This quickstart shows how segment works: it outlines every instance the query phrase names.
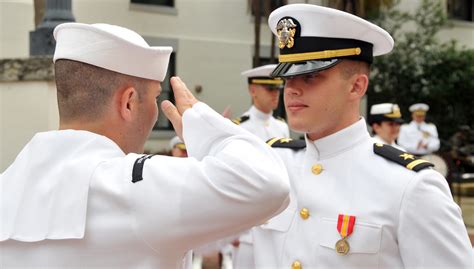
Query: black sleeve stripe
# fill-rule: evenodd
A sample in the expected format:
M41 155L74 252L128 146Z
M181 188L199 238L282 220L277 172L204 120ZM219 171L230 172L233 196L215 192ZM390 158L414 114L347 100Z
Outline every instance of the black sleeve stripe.
M156 155L144 155L136 160L133 167L132 174L132 183L135 183L139 181L143 180L143 171L144 165L146 160Z

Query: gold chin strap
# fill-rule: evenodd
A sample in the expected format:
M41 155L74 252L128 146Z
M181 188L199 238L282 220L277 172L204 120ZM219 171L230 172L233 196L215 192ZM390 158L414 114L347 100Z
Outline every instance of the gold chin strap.
M361 49L357 47L358 48L353 48L333 50L329 50L313 52L302 53L288 54L279 55L279 63L290 62L296 62L310 60L326 59L333 58L348 56L359 55L361 54Z

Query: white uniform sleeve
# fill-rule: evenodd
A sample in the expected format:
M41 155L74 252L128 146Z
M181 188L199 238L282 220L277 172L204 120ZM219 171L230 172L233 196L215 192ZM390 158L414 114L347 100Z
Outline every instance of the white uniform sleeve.
M263 222L278 213L289 201L289 180L283 163L272 149L256 137L222 117L203 103L198 103L183 114L184 138L190 158L177 158L162 156L156 156L147 160L143 169L143 180L133 183L129 187L135 221L134 226L137 233L148 245L157 251L173 253L187 250L217 239L236 234L255 225Z
M425 170L420 172L415 176L407 187L401 206L398 233L400 252L405 268L472 268L472 247L465 227L462 218L460 208L454 203L445 179L438 173L431 170Z
M436 126L430 123L429 128L430 137L428 138L427 149L430 152L434 152L440 149L440 141L438 137L438 134Z

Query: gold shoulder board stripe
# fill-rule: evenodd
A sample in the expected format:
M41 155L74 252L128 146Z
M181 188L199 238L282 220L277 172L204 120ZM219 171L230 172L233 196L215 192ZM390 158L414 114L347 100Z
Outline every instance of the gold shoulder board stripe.
M415 167L420 164L425 163L431 163L427 161L422 159L418 159L416 160L415 160L406 165L407 168L411 170L414 170Z
M266 143L270 146L272 146L275 142L280 140L282 138L277 137L275 138L269 139Z

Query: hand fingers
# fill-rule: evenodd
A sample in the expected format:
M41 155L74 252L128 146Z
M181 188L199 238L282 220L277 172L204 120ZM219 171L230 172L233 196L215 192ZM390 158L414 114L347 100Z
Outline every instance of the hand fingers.
M184 141L182 135L182 117L178 110L170 101L166 100L161 103L161 107L163 112L168 119L169 119L173 126L178 136Z
M172 77L170 82L173 89L174 94L177 108L180 113L183 114L185 110L191 108L194 104L198 102L197 100L189 90L186 86L184 82L178 77Z

